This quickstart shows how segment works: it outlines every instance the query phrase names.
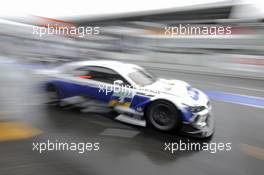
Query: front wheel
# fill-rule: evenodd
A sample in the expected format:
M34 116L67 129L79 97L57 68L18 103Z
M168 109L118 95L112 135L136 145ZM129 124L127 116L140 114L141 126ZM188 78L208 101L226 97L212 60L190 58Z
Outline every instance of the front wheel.
M147 123L152 127L158 130L163 131L174 131L180 129L181 123L181 114L179 110L171 103L167 101L165 101L161 100L163 101L158 101L154 102L147 108L146 115Z

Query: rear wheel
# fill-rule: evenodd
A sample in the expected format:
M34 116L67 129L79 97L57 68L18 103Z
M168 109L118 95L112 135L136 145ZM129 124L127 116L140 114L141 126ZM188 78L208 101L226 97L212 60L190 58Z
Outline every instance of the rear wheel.
M52 105L59 105L60 103L60 98L59 93L56 87L52 85L51 85L47 86L46 92L47 94L47 104Z
M154 128L161 131L174 131L179 129L181 125L181 114L179 110L171 103L167 101L160 100L160 101L153 102L147 109L146 114L146 118L149 125Z

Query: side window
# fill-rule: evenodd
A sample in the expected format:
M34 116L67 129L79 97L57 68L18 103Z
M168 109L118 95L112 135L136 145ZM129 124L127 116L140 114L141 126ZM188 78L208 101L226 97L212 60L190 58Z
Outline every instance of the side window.
M81 67L74 70L73 73L74 76L81 78L94 80L111 84L113 84L115 80L121 80L126 84L124 85L129 85L129 84L124 78L114 71L108 68L101 67L97 66L84 66L86 67Z

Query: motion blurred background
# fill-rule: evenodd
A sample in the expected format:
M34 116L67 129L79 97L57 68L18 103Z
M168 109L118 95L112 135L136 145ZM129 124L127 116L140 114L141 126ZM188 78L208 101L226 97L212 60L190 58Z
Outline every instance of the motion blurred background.
M253 4L240 3L240 1L222 1L219 2L195 5L190 5L186 7L176 7L158 10L153 10L115 14L114 13L106 14L72 16L60 17L56 19L30 15L26 16L3 16L0 22L1 27L0 36L0 52L1 56L16 58L23 62L44 64L91 59L115 59L125 61L136 61L149 66L162 68L159 63L173 65L172 69L180 69L180 70L232 75L239 76L247 76L263 78L263 48L263 18L264 10ZM82 38L78 37L57 35L45 35L41 37L33 35L32 25L43 26L51 23L61 26L69 23L73 26L100 26L100 35L87 36ZM179 26L179 24L197 26L231 26L232 35L209 35L205 36L197 35L177 35L172 37L165 35L165 26Z
M264 143L263 135L264 81L264 14L263 5L247 1L220 1L214 2L204 1L200 2L192 1L180 6L175 3L170 6L162 6L151 9L144 10L150 2L144 2L144 6L140 6L137 1L138 10L127 11L134 2L129 2L121 12L108 12L107 9L118 8L120 4L104 5L98 5L97 9L100 13L90 15L89 11L96 11L87 4L72 4L64 2L57 6L59 13L65 5L85 8L80 15L66 9L65 15L49 14L49 7L55 6L44 1L38 4L39 9L45 5L46 14L30 12L30 15L12 15L7 13L0 16L0 156L0 174L173 174L177 173L186 174L262 174L264 155L263 147ZM220 152L215 154L199 152L178 153L172 156L163 152L163 141L174 141L182 137L158 133L114 122L103 115L79 113L70 109L63 110L47 109L43 104L44 100L43 94L38 87L40 81L34 73L37 69L50 68L66 62L95 59L107 59L135 63L148 69L159 76L184 80L203 90L218 91L222 93L232 93L231 99L239 97L239 101L212 99L216 117L216 133L212 141L217 142L231 142L233 147L231 153ZM58 139L82 141L99 141L103 144L101 153L89 153L85 156L66 152L49 153L42 155L32 151L32 142L37 140ZM41 37L32 34L34 26L42 27L51 24L78 26L100 26L100 34L83 37L79 37L68 35L46 35ZM176 26L180 24L189 24L193 26L231 26L232 35L180 35L168 36L164 35L164 26ZM10 8L14 8L24 11L29 8L30 4L19 5L11 2ZM128 130L134 133L130 136L123 134ZM251 98L241 100L241 96Z

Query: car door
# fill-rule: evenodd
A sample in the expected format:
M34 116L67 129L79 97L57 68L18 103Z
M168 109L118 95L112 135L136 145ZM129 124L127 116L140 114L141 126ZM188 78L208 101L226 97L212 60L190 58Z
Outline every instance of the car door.
M88 97L96 100L104 102L108 102L110 98L112 93L109 89L111 86L111 82L108 77L111 75L111 72L103 67L97 66L85 66L77 68L73 71L73 75L75 79L76 84L80 85L80 87L76 93L77 93L82 96Z

